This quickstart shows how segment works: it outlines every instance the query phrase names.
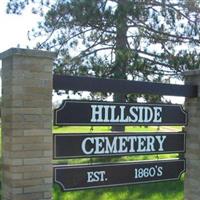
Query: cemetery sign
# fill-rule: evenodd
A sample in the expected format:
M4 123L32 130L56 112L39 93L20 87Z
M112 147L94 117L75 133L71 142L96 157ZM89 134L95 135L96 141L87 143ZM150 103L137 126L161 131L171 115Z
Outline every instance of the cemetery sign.
M97 188L113 186L128 185L133 184L154 182L170 180L178 180L183 172L185 171L185 160L179 160L175 159L173 160L146 161L136 162L121 163L111 164L90 165L70 166L54 166L54 182L60 185L63 191L67 191L84 189L93 188Z
M54 148L54 159L64 159L69 158L88 157L111 156L116 156L142 154L151 154L172 153L176 153L185 152L185 133L181 132L177 133L124 133L118 133L112 132L112 133L78 134L54 134L54 140L53 138Z
M122 103L102 102L80 101L74 101L64 100L62 104L58 109L54 110L54 125L187 125L187 114L183 109L181 105L163 104L144 104L134 103L136 104L128 103Z

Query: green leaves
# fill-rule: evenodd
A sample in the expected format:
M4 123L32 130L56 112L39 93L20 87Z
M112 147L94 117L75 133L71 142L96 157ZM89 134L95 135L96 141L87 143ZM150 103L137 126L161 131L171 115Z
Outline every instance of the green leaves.
M181 78L181 72L185 70L198 68L200 63L199 49L200 39L200 4L199 0L164 0L158 1L136 0L60 0L56 2L43 1L17 0L9 0L8 5L8 12L13 13L20 14L27 5L32 5L34 12L39 14L44 6L48 7L47 11L44 16L44 21L39 24L38 29L33 30L32 35L37 37L46 35L46 39L37 46L39 48L57 51L59 54L55 68L55 73L90 75L101 77L126 78L129 76L136 80L160 81L164 81L172 77Z

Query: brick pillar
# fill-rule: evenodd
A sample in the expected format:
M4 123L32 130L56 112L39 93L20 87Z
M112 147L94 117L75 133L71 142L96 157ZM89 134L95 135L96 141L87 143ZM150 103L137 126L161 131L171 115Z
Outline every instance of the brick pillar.
M2 59L2 137L2 200L48 200L52 199L52 142L52 62L55 56L55 53L33 50L13 48L0 54L0 59Z
M200 90L198 92L198 97L196 98L186 98L185 104L186 108L186 110L188 113L188 125L186 128L187 133L186 134L186 155L185 153L186 161L186 173L184 185L185 199L186 200L199 200L200 198ZM187 84L196 85L200 88L200 70L192 70L194 71L189 71L184 73L185 79L185 83Z

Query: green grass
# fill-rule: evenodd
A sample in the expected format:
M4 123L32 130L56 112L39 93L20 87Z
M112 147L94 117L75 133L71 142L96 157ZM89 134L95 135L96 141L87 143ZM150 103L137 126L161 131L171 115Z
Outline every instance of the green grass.
M53 128L53 133L81 133L104 132L109 132L111 131L111 127L109 126L56 126L54 127ZM181 127L180 126L166 127L148 126L150 127L144 126L129 126L125 127L125 132L144 132L161 131L181 131Z
M62 192L59 186L55 184L54 188L53 199L56 200L184 200L183 193L183 177L178 181L171 181L156 183L144 184L132 185L128 186L107 188L99 189L91 189L79 191L67 192ZM143 160L158 159L173 158L179 156L176 154L164 154L162 155L147 155L131 156L100 158L71 159L59 161L59 163L80 164L84 163L99 162L122 162L136 160ZM84 127L76 126L78 127L72 126L74 127L54 127L53 133L74 133L89 132L93 133L98 132L110 132L111 127ZM140 131L142 132L153 131L157 131L157 127L126 127L126 132L132 132L130 131L136 132ZM173 127L174 131L178 131L181 130L181 127ZM164 126L163 130L166 128ZM159 130L162 131L162 128Z
M183 179L179 180L181 181L170 181L157 183L145 184L127 186L108 188L98 189L94 189L79 191L67 192L65 193L61 192L59 187L57 186L54 187L54 200L183 200Z
M100 126L102 127L96 126L71 126L59 127L57 126L53 128L53 132L56 133L77 133L96 132L109 132L111 131L111 127L107 126ZM148 127L140 126L132 127L128 126L125 131L128 132L134 131L134 132L138 131L140 132L157 131L157 127L151 126L153 127Z

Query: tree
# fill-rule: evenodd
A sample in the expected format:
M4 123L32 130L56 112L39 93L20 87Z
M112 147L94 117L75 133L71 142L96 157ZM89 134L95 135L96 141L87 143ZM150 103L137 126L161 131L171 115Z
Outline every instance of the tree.
M45 41L37 45L37 48L57 51L59 54L54 72L58 74L85 75L90 75L100 77L141 80L159 82L167 82L172 77L181 78L181 72L190 69L198 68L200 64L199 46L200 42L200 5L198 0L63 0L57 1L41 0L35 4L35 0L9 0L8 5L8 12L19 14L30 2L34 2L32 9L34 13L44 15L44 20L38 24L38 28L33 30L29 37L47 36ZM125 96L119 95L115 95L115 101L125 100ZM128 97L135 99L135 96Z
M9 0L8 5L8 12L19 14L31 2L39 5L38 7L33 7L32 11L36 14L44 15L44 21L40 22L37 30L33 30L32 36L37 37L46 35L45 41L37 45L37 48L57 51L59 54L54 72L58 74L85 75L92 75L98 77L103 77L121 79L127 79L128 77L135 80L141 80L159 82L166 82L172 77L181 78L181 72L190 69L200 68L200 55L199 51L200 39L200 0L60 0L58 1L40 0L36 3L35 0ZM135 102L137 95L125 95L114 94L114 100L122 102L127 98L131 99ZM158 101L161 97L149 96L143 96L148 100ZM115 130L123 130L123 127L119 128ZM44 12L48 6L48 11Z

